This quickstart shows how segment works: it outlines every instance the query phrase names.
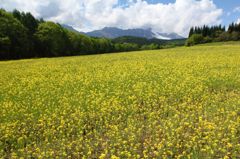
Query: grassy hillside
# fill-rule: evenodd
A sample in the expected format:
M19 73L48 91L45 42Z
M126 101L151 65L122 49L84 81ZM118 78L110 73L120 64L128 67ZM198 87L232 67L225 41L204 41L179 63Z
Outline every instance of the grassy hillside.
M0 158L17 158L21 157L28 158L58 158L173 158L182 157L199 158L239 158L240 144L240 43L222 43L215 45L202 45L188 48L184 47L157 51L149 51L115 54L75 57L12 61L0 62Z

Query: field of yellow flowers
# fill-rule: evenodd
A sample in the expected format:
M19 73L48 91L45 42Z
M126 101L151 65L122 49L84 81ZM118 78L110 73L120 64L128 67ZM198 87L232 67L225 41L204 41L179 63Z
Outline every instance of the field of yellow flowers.
M240 159L240 43L223 43L221 44L196 46L188 48L184 47L163 50L139 52L73 57L11 61L0 62L0 158L98 158L103 159L132 158L211 158Z

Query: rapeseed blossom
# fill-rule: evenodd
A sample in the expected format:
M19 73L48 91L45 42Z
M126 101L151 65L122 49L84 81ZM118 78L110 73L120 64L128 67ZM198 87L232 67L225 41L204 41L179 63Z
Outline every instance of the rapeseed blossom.
M78 57L12 61L0 62L0 158L97 158L104 159L133 158L190 158L240 158L240 45L228 44L220 46L199 46L188 48L180 48L167 50Z

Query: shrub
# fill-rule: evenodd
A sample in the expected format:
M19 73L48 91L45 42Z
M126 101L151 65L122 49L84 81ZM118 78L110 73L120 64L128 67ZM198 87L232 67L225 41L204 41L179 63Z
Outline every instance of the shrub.
M186 46L192 46L196 44L204 43L205 42L204 37L200 34L193 34L186 42Z

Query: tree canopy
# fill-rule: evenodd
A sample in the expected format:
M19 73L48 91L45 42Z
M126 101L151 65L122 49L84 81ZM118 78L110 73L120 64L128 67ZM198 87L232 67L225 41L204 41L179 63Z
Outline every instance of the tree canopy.
M41 51L39 53L40 56L63 56L64 54L69 55L67 54L68 50L67 49L68 45L70 42L67 35L65 30L59 25L52 22L44 22L39 25L34 36L36 37L39 49L37 50Z
M189 46L202 43L214 42L223 41L233 41L240 40L240 24L234 23L233 23L229 25L228 30L223 26L220 25L216 26L207 26L205 25L201 27L193 27L190 29L189 36L188 40L186 41L186 45Z
M27 34L27 30L18 20L14 18L12 14L8 13L5 11L1 9L0 12L0 58L4 59L11 58L15 59L16 58L20 58L24 57L29 50Z

